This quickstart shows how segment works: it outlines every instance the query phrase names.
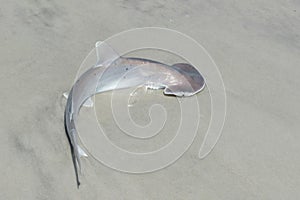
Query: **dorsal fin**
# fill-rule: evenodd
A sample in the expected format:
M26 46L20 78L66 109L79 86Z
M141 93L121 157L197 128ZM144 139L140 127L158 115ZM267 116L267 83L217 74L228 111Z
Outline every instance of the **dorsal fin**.
M109 64L115 60L120 57L118 53L108 44L105 42L99 41L95 44L97 59L96 66L106 65Z

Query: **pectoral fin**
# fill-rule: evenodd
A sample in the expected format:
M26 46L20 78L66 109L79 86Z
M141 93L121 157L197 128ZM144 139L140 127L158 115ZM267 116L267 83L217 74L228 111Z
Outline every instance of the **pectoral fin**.
M93 107L93 103L94 104L92 99L90 98L92 97L88 98L84 103L83 106L86 107Z
M93 103L94 104L92 99L90 98L89 98L84 102L83 106L86 107L93 107ZM69 93L68 92L64 92L63 95L64 98L68 99Z

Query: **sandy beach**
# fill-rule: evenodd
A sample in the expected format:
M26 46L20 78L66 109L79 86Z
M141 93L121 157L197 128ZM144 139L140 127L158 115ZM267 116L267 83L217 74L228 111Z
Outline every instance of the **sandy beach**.
M12 0L2 0L0 11L0 77L1 104L0 121L1 178L0 185L0 199L161 199L300 199L300 193L300 138L299 131L300 67L300 2L295 0L233 1L205 1L189 0L184 2L168 0L142 1L119 0L115 1L65 1L29 0L22 1ZM209 95L207 89L198 95L204 118L200 125L197 137L189 150L174 164L157 172L142 174L129 174L110 169L91 157L82 160L83 170L80 189L77 188L69 144L64 130L64 112L66 100L61 95L70 89L81 63L97 42L125 30L151 26L169 28L185 33L196 40L205 47L219 68L225 85L227 98L227 112L225 124L221 138L211 154L203 160L198 159L199 148L204 138L203 132L207 129L210 112ZM148 144L144 141L134 145L115 125L109 111L109 101L108 94L102 94L97 97L97 115L105 117L99 119L109 134L109 138L122 148L152 150L170 140L175 127L171 124L166 124L168 130ZM140 99L136 107L132 109L133 119L142 124L148 121L145 109L156 99L170 109L170 113L173 124L177 124L176 112L176 103L172 98L164 99L160 91L152 91Z

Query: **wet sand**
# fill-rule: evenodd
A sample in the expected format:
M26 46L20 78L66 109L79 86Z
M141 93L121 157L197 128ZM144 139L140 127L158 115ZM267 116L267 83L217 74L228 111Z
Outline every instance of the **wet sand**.
M4 0L0 9L0 65L1 74L0 83L1 95L0 134L1 164L0 199L243 199L296 199L300 197L300 161L299 157L300 145L299 130L300 64L300 4L296 1L227 1L222 3L215 1L188 1L184 3L177 1L93 1L89 3L74 1L27 1ZM203 140L202 129L205 130L207 121L203 118L203 126L191 148L173 165L155 173L136 175L121 173L110 169L100 164L95 159L85 159L81 187L77 190L68 141L65 134L63 124L64 102L61 94L70 88L80 64L93 47L95 42L127 29L147 26L158 26L178 30L194 38L206 48L220 69L226 89L227 97L227 116L222 137L213 152L202 161L197 158L199 147ZM208 91L204 91L198 98L202 98L204 112L209 113ZM111 134L112 140L125 147L130 146L122 141L121 133ZM111 117L106 117L103 122L109 131L115 129L109 122ZM136 109L136 119L143 123L144 115L139 116ZM170 139L168 133L161 141ZM151 149L160 143L146 148Z

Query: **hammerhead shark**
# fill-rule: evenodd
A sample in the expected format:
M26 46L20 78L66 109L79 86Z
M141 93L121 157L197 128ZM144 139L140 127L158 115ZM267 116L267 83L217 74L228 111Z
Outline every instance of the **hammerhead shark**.
M117 56L110 48L106 54L115 54L104 58L98 59L98 62L81 75L74 84L69 93L66 105L64 119L66 132L70 143L74 167L76 176L77 186L79 187L80 183L78 174L81 170L80 156L87 156L87 155L78 144L78 134L76 128L76 122L81 108L86 101L91 97L96 94L109 91L123 89L127 88L144 86L151 89L159 89L163 90L164 95L168 95L180 97L184 97L193 95L203 90L205 86L205 80L195 67L187 63L177 63L172 65L168 65L163 63L147 59Z

